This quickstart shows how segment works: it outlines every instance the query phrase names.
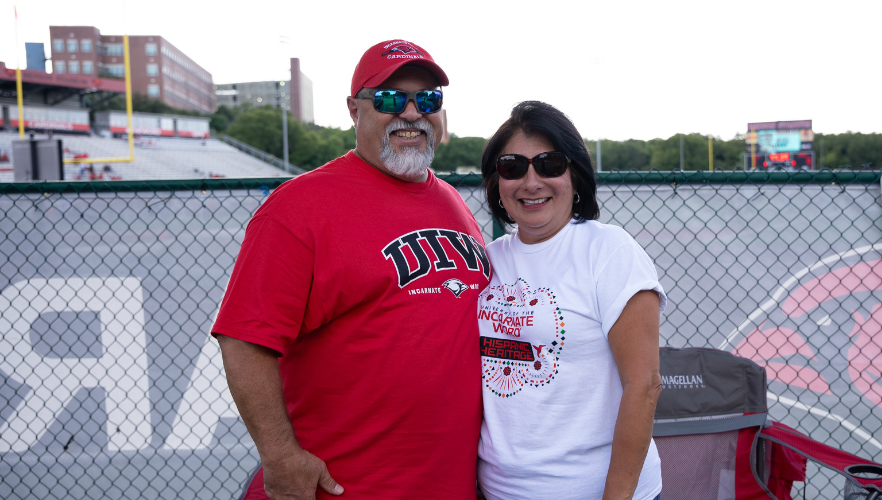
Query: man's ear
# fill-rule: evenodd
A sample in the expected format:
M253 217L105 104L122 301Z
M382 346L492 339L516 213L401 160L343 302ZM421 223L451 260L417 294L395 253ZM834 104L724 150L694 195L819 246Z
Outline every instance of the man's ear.
M347 106L349 110L350 116L353 122L353 125L356 129L358 126L358 101L354 98L348 95L347 100Z

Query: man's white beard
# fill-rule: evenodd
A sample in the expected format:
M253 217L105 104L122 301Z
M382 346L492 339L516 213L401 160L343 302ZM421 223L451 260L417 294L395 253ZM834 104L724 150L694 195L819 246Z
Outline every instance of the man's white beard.
M409 122L399 118L387 125L381 146L380 160L387 169L396 176L408 178L417 178L423 176L433 160L435 139L433 127L429 122L421 119L413 122ZM419 146L402 147L402 153L398 153L391 145L390 136L394 131L408 128L417 128L426 133L426 148L421 152Z

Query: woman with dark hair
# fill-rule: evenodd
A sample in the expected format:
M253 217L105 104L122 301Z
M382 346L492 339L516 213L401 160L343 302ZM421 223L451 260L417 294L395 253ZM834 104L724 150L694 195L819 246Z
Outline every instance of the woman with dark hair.
M517 224L512 232L486 247L494 272L491 282L479 297L484 413L479 450L478 477L481 491L487 499L656 499L662 490L660 460L651 435L656 402L661 389L658 354L659 322L666 300L652 260L624 229L596 222L599 212L592 161L578 130L562 112L545 103L530 101L518 104L484 149L482 161L483 185L493 216L501 224Z

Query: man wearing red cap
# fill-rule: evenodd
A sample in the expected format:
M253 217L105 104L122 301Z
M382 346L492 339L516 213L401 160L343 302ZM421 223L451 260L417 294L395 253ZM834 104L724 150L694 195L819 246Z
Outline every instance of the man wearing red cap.
M481 415L480 366L475 301L491 275L480 230L458 192L428 171L442 132L440 87L449 84L445 74L425 49L404 40L389 40L367 50L356 67L347 103L356 131L357 147L342 157L282 185L267 200L250 221L213 332L221 346L229 387L263 463L246 485L245 499L318 499L339 495L353 499L474 499L476 458Z

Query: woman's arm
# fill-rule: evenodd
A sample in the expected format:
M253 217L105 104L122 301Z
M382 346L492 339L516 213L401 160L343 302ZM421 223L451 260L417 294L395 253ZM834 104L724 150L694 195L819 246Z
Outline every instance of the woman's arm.
M633 497L650 443L656 404L661 391L661 378L659 372L659 297L656 291L644 290L635 294L629 301L609 333L608 339L623 387L623 393L614 431L610 464L602 500L628 500Z

